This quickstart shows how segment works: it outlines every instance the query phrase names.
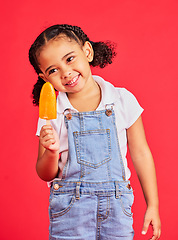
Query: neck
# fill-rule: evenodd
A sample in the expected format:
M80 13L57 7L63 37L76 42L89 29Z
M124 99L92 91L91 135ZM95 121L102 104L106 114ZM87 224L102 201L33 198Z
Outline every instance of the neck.
M99 86L92 77L92 78L87 85L87 87L83 89L83 90L79 92L74 94L68 93L68 98L70 102L74 108L81 112L88 111L92 111L96 110L101 100L101 90Z
M87 81L86 80L85 86L81 91L73 93L69 93L71 92L67 93L67 95L69 100L76 98L76 99L78 98L82 99L80 98L87 98L92 94L94 94L97 90L98 92L99 87L98 85L93 78L91 74L90 76Z

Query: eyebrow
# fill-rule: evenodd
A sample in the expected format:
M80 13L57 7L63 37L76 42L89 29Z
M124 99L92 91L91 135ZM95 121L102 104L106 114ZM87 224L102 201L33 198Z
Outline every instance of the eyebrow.
M62 60L68 56L69 55L75 52L73 51L72 51L68 53L62 57ZM55 65L52 65L48 67L45 71L45 73L51 68Z
M73 51L70 52L66 54L66 55L62 57L62 60L68 56L69 55L75 52Z
M45 73L51 68L55 65L52 65L48 67L45 71Z

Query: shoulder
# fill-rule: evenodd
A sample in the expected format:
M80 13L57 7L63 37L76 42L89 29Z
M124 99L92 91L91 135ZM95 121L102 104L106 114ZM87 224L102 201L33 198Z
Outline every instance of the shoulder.
M137 100L133 93L132 93L128 90L125 88L123 88L115 87L115 91L116 91L118 96L121 102L122 100L123 104L124 102L128 102L132 103L133 101L137 101Z
M116 104L119 108L120 106L120 111L121 111L126 124L126 129L128 129L138 118L142 113L143 112L143 108L140 105L136 97L131 92L124 88L116 88L116 92L117 91L119 96L118 101L117 100L118 105Z
M110 82L105 80L99 76L93 75L94 80L99 84L101 88L104 92L106 94L117 94L117 98L119 97L120 99L120 97L124 99L126 98L133 97L135 96L129 91L126 88L116 87L111 83Z
M120 107L121 107L123 111L128 112L132 112L141 107L140 106L140 105L137 99L134 95L134 94L129 91L125 88L120 88L116 87L115 90L116 93L118 97L117 96L117 100L116 104L118 103Z
M116 87L111 83L98 76L93 75L94 79L99 85L100 85L102 93L102 100L104 104L114 103L118 104L127 109L129 107L138 103L136 97L129 91L126 88Z

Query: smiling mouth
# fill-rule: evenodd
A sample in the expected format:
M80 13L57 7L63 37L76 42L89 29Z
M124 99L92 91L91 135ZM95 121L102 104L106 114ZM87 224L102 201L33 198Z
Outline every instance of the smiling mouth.
M64 84L70 86L75 85L75 84L79 78L80 75L78 75L75 77L70 81L66 84Z

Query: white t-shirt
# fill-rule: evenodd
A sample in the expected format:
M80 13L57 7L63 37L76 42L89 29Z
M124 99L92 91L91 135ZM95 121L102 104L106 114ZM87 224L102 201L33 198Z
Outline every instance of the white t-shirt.
M131 174L127 164L126 153L127 155L127 140L126 131L139 117L143 113L143 108L139 104L134 95L124 88L116 88L110 83L104 80L98 76L93 76L94 80L98 83L101 89L102 96L101 101L97 109L98 110L105 110L106 104L114 104L115 117L116 121L117 132L120 145L121 154L122 156L125 169L126 179L127 180L129 179ZM63 169L64 166L67 159L68 147L68 140L67 131L64 120L64 110L68 108L75 112L78 112L70 103L67 97L66 93L60 92L57 98L57 119L51 120L51 124L57 132L59 136L60 143L60 147L61 159L59 162L59 169ZM42 126L46 124L45 120L39 118L38 124L37 131L36 135L40 136L40 131Z

